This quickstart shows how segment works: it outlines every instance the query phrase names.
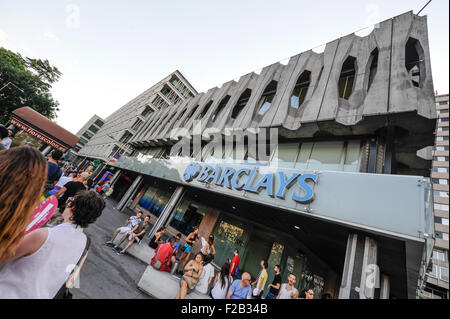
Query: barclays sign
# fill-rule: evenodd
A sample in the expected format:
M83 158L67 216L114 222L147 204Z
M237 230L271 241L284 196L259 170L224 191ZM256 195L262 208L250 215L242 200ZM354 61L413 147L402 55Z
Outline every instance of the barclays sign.
M229 167L222 168L221 166L213 167L209 165L200 165L198 162L187 166L184 172L183 178L185 182L190 182L195 181L207 184L214 184L218 186L224 186L230 189L241 190L259 194L263 190L271 197L285 198L286 191L296 184L299 188L299 192L293 192L292 199L297 202L304 203L311 202L314 198L314 190L308 182L316 183L318 178L317 174L303 174L295 172L288 176L282 171L274 173L273 172L261 175L254 169L244 168L236 169ZM279 179L279 186L275 190L275 179ZM240 181L246 176L248 177L245 181Z

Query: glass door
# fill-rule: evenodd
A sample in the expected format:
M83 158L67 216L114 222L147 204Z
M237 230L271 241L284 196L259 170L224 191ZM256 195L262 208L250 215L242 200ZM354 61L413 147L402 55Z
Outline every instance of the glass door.
M222 267L222 265L234 256L233 253L234 249L238 249L241 261L248 238L248 237L245 225L241 223L233 221L230 219L225 218L221 218L217 224L214 232L215 240L215 246L216 254L214 260L214 262L217 266Z

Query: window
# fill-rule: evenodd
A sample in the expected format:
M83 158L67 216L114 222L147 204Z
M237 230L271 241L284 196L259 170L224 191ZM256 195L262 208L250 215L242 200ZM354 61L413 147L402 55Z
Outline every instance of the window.
M91 125L88 129L93 132L96 133L97 133L99 129L97 127L93 125Z
M131 128L131 129L136 131L140 128L143 123L143 121L139 119L137 119Z
M439 105L447 105L448 103L448 101L443 101L439 102Z
M86 131L82 136L87 138L88 139L92 138L94 134L93 134L88 131Z
M378 56L378 48L377 48L372 51L372 52L369 59L370 66L369 70L369 74L367 88L367 92L370 88L371 84L372 84L374 79L377 72Z
M227 104L230 98L230 95L226 95L222 100L217 108L213 114L211 118L211 121L214 122L223 109Z
M277 164L279 167L292 168L294 167L297 157L299 150L299 144L297 143L289 143L287 144L279 144L277 150L275 154L275 159L279 160L278 161Z
M79 144L81 144L83 146L89 142L85 139L81 138L80 137Z
M437 251L433 251L433 259L434 259L445 262L446 261L445 254L444 252Z
M440 279L444 281L449 281L449 272L448 268L443 267L439 267L440 275Z
M104 123L100 120L97 120L93 123L99 127L102 127Z
M196 105L185 119L182 124L182 126L185 126L189 120L196 111L198 108L198 104L197 107Z
M125 143L127 143L133 136L130 132L126 131L122 136L120 140L120 142Z
M449 240L448 235L448 234L440 232L435 232L435 236L436 238L448 241Z
M449 226L449 219L445 218L441 218L441 224L444 225Z
M433 264L432 269L432 271L428 273L428 275L434 278L437 278L438 274L437 275L438 270L437 266Z
M306 70L305 70L299 77L294 88L292 95L291 94L290 105L291 107L297 109L302 105L304 101L310 84L310 80L311 72Z
M277 88L277 82L273 80L272 80L266 88L261 97L258 104L259 108L257 114L261 116L265 114L270 107L275 96Z
M434 208L438 210L449 211L449 206L447 205L438 204L434 204Z
M213 100L212 100L208 102L205 106L202 111L197 118L198 119L203 119L203 118L207 113L213 102Z
M417 87L421 87L421 80L424 76L424 53L419 41L413 38L409 38L406 44L405 49L405 66L408 73L413 86Z
M339 93L339 97L345 99L349 99L353 89L355 79L356 69L356 58L349 56L343 64L338 84Z
M253 91L247 88L241 95L239 98L238 102L236 104L233 109L231 116L232 119L236 119L241 112L244 108L248 102L252 92Z
M79 152L81 148L82 147L76 146L73 148L74 152Z
M145 108L141 114L143 117L147 117L149 114L153 112L153 109L148 105L146 105Z

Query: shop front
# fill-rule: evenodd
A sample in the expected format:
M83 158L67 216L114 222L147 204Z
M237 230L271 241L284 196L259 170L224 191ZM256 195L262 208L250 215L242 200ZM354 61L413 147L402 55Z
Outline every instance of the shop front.
M413 298L426 267L432 245L432 203L428 179L423 177L328 171L305 171L291 168L229 163L225 165L171 160L123 158L115 165L123 170L127 168L146 176L133 201L133 208L151 213L154 222L166 218L161 224L168 226L170 234L182 233L184 238L198 225L200 236L207 237L214 233L216 252L214 263L218 269L233 256L233 250L237 248L240 256L239 273L247 270L255 279L259 272L261 258L268 261L269 283L274 277L274 265L281 265L282 279L285 283L290 272L297 275L297 289L313 288L318 298L325 292L335 298L349 298L355 295L354 285L362 283L361 272L367 272L375 265L378 270L373 289L360 292L370 298L380 297L382 278L389 278L390 296L397 298ZM167 204L174 200L175 189L181 187L183 191L169 215L165 214ZM341 296L345 290L351 291L352 296ZM199 240L193 249L200 250ZM357 265L362 265L363 270L356 271Z

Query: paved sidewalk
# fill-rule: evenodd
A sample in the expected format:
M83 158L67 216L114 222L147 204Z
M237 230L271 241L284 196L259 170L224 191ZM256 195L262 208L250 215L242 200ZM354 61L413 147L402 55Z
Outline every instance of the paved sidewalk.
M128 210L124 213L119 212L114 208L116 203L107 199L107 206L99 219L93 224L88 227L85 232L91 239L91 244L88 257L81 271L80 278L80 288L71 290L74 299L112 299L116 298L121 299L149 299L153 298L144 293L137 288L137 284L147 266L144 262L129 255L118 256L111 248L104 245L105 241L110 239L113 232L117 227L121 226L132 212Z

